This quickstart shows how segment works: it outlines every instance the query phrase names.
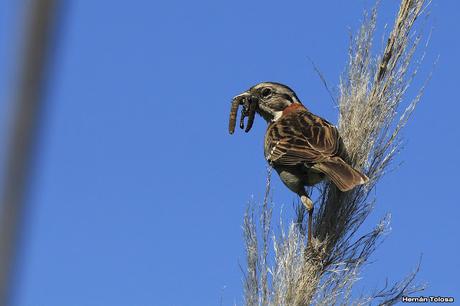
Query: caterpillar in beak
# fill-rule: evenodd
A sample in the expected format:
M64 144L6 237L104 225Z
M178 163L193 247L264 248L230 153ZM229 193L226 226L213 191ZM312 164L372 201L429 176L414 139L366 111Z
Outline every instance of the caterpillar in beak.
M249 132L253 125L256 111L257 109L257 102L246 94L242 94L234 98L232 102L231 107L229 125L229 134L233 134L235 129L238 109L241 104L243 106L241 111L240 120L240 128L245 130L245 132ZM244 118L248 117L246 128L246 130L244 126Z

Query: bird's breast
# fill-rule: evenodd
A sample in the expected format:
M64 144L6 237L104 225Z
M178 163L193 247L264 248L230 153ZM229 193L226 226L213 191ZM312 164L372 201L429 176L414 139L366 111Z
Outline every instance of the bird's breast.
M284 167L274 166L274 167L283 183L292 191L299 194L304 190L304 186L311 186L315 185L321 181L325 178L324 174L302 165L288 167Z

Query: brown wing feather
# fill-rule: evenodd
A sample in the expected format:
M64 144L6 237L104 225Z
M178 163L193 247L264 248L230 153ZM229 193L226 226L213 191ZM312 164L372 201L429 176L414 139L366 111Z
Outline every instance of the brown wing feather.
M302 163L317 163L327 159L338 154L341 142L336 128L324 119L314 115L303 108L301 108L282 117L277 121L271 124L267 130L265 142L265 155L268 161L281 165L296 165Z
M347 191L355 187L368 181L366 176L346 163L342 158L345 158L345 151L341 140L337 130L334 126L325 120L308 112L305 108L300 108L282 117L277 121L271 124L267 130L265 142L265 155L267 160L277 166L293 166L301 164L306 165L327 175L341 191Z

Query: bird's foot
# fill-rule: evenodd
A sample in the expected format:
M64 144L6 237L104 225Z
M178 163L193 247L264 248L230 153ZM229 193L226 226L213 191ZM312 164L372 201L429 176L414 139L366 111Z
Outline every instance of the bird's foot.
M310 247L312 246L311 242L312 238L312 232L313 212L313 207L314 209L313 203L309 197L304 195L303 195L300 197L302 202L305 206L307 208L308 214L308 247Z
M310 198L304 195L303 194L300 198L302 203L304 204L308 212L311 212L309 211L313 210L313 203Z

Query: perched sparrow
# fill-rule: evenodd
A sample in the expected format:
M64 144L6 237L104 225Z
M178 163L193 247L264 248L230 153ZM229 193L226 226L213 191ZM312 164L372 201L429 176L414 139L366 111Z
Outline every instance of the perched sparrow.
M256 112L265 119L269 125L265 134L264 150L265 158L277 172L285 185L299 196L309 213L308 236L308 244L311 240L311 229L313 205L305 190L305 186L311 186L316 184L327 177L343 192L347 191L358 185L366 183L369 179L363 174L346 163L346 152L343 143L335 126L320 117L313 114L302 104L294 92L287 86L278 83L268 82L263 82L252 87L247 91L237 96L233 99L230 117L229 132L233 134L235 126L237 113L239 105L243 105L240 127L244 129L244 118L248 117L246 132L251 129Z

